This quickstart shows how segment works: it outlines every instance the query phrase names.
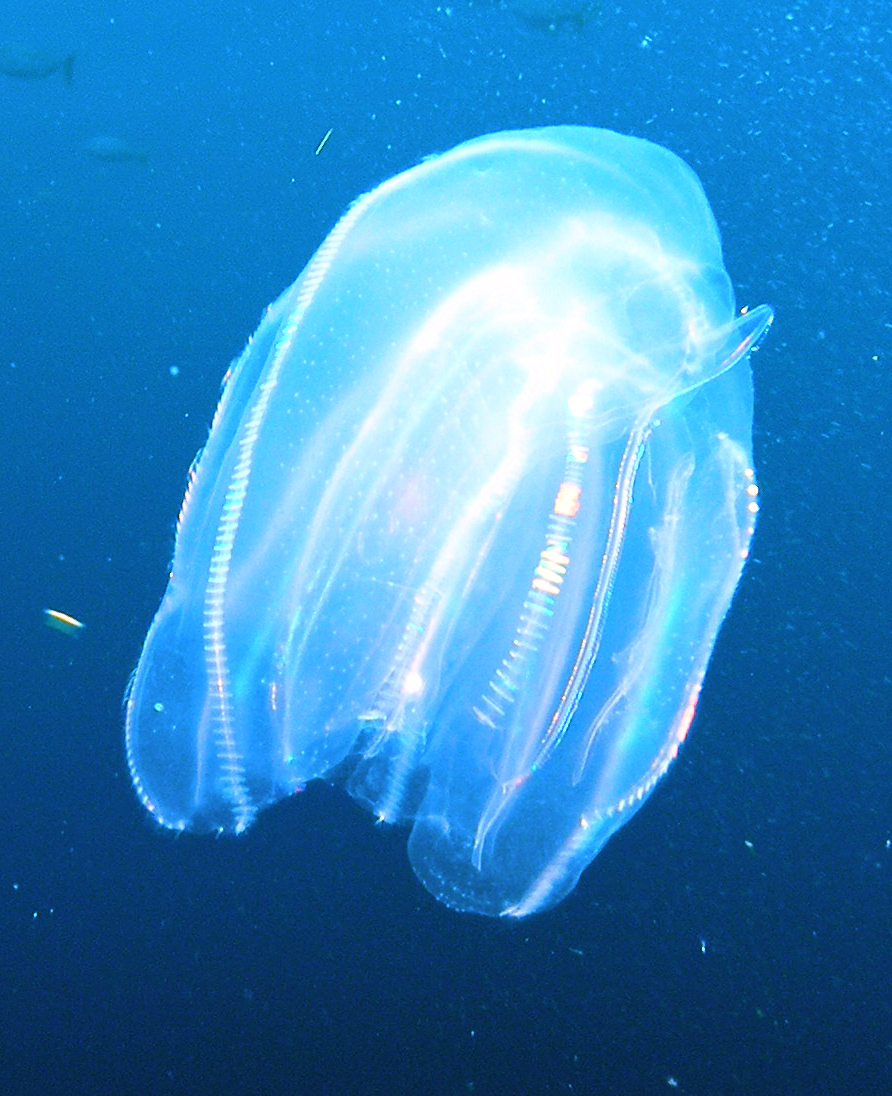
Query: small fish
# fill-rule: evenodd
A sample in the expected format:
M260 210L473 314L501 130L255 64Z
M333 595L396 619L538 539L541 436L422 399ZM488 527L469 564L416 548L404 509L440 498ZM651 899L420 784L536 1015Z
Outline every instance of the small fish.
M496 4L504 10L510 11L532 28L553 31L563 28L570 28L579 32L583 31L589 22L600 14L601 8L600 0L495 0Z
M82 150L94 158L108 162L133 162L148 163L150 156L149 150L145 145L114 136L100 135L87 140L82 146Z
M0 71L10 76L25 79L35 79L47 77L61 70L66 84L71 85L73 81L73 70L76 53L65 54L54 52L19 44L0 45Z
M66 635L73 637L78 636L85 626L83 622L68 614L55 609L44 609L44 620L47 626Z

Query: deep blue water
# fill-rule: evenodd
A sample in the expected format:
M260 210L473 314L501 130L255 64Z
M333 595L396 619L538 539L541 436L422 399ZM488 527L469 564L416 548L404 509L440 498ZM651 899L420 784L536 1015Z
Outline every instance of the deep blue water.
M3 628L0 632L0 812L0 1066L5 1091L441 1093L887 1093L892 1085L892 900L889 433L892 404L892 190L889 185L892 31L886 3L663 3L609 4L584 28L540 29L489 2L306 4L307 12L270 4L45 5L10 2L0 17L0 39L77 53L73 82L0 78L0 302ZM772 303L778 320L753 362L756 383L755 452L763 505L752 557L717 645L694 726L678 762L642 812L612 840L561 907L517 925L460 916L435 904L410 874L403 831L376 826L339 791L319 785L267 812L243 839L170 838L147 818L132 792L123 752L121 696L163 589L187 467L206 432L223 373L268 304L294 278L351 198L426 155L490 130L566 122L603 126L654 139L684 157L700 175L723 233L726 261L741 304ZM100 163L82 145L104 134L150 149L149 162ZM47 605L87 621L77 640L46 629L41 616Z

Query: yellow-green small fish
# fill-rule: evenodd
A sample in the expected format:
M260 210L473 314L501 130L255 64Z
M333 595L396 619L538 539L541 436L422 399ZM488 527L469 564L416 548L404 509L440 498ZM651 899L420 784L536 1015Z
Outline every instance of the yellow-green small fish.
M70 85L73 81L73 70L76 54L49 51L20 44L9 43L0 46L0 71L10 76L25 79L35 79L47 77L61 70L65 83Z
M47 626L66 635L73 637L79 635L85 626L83 622L68 614L55 609L44 609L44 620Z

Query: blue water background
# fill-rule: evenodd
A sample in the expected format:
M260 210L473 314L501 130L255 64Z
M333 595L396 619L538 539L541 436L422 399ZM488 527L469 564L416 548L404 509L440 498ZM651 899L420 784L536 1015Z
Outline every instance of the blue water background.
M887 1093L892 1085L892 892L889 446L892 258L892 31L887 3L610 3L583 29L538 29L495 4L362 1L348 4L32 4L11 0L0 16L0 39L77 52L74 81L0 79L0 422L0 559L2 566L0 781L0 1067L8 1092L655 1093ZM612 841L561 908L519 926L460 917L436 905L413 880L400 831L376 827L339 792L317 786L266 814L245 839L216 841L162 835L135 801L123 757L120 698L164 586L186 469L204 439L225 366L353 197L422 157L489 130L562 122L605 126L656 140L686 158L700 175L723 233L726 262L741 304L772 303L779 318L754 360L757 468L763 507L752 558L719 641L690 738L676 766L644 810ZM82 144L104 134L151 148L150 162L96 162ZM45 628L40 613L49 605L88 622L76 641Z

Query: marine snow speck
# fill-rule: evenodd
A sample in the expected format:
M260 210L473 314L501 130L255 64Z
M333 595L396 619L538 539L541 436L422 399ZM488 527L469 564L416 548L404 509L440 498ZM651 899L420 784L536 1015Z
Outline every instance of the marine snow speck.
M73 83L73 71L76 54L50 51L19 44L10 43L0 46L0 71L10 76L23 79L37 79L47 77L58 71L62 72L65 83L69 85Z

